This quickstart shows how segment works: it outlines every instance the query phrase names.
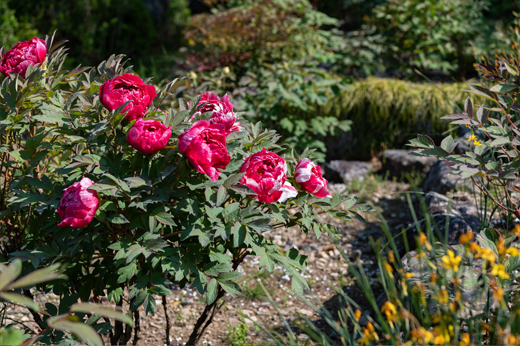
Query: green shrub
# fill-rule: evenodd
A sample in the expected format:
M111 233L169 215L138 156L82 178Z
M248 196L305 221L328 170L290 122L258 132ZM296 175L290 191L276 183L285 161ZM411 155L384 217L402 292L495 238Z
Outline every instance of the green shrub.
M305 232L337 234L334 226L317 222L314 209L319 208L332 217L347 220L358 216L357 211L368 209L356 204L356 199L338 194L331 199L316 198L302 192L283 202L260 203L251 189L239 183L245 173L240 172L246 158L263 150L280 151L275 130L262 130L261 123L251 124L241 119L241 131L226 134L222 125L215 125L216 137L208 139L213 146L209 154L230 159L211 181L183 155L177 137L193 126L192 121L209 119L211 112L199 113L201 94L188 101L180 99L166 107L162 103L185 79L174 80L163 87L154 101L147 96L139 108L146 120L155 120L165 125L166 145L146 156L135 150L135 122L125 119L124 104L110 111L99 101L106 81L123 83L123 79L111 80L131 71L121 56L113 56L96 67L79 68L72 71L63 70L64 48L47 38L47 57L41 66L30 64L24 78L12 73L0 82L0 154L2 158L0 169L0 251L3 261L25 258L24 269L58 263L71 263L64 271L69 279L44 285L42 290L59 295L65 309L77 302L106 296L110 302L129 308L138 320L138 308L143 305L146 314L154 314L157 308L154 295L171 295L169 287L173 282L182 287L189 285L205 296L208 305L199 319L189 342L196 343L202 334L200 328L210 322L226 292L233 296L242 292L236 280L244 274L236 270L246 256L259 256L259 270L265 268L271 272L277 264L293 277L293 290L302 291L307 284L301 273L306 267L305 257L293 248L286 253L262 234L276 227L300 227ZM132 328L116 322L108 326L95 320L92 324L101 331L110 333L111 344L125 344L130 339ZM276 181L293 180L295 163L309 154L307 149L300 157L295 153L277 161ZM82 177L90 184L82 189L88 202L63 191L74 183L79 194ZM63 216L62 201L66 208L80 208L84 214L75 214L61 224L59 218ZM141 83L131 86L137 95L150 95L153 86L144 87ZM208 158L207 152L198 151L200 161ZM336 206L345 201L345 210L334 210ZM269 192L281 195L281 186ZM295 214L287 212L287 208L299 209ZM139 79L126 75L124 81ZM134 142L127 140L131 131ZM52 315L50 306L44 313ZM265 153L274 159L275 153Z
M335 32L321 29L322 26L335 26L337 21L314 9L308 0L243 0L235 2L232 8L216 12L212 14L203 14L194 16L185 31L185 36L192 48L188 61L196 63L199 70L203 70L226 66L235 67L254 67L266 63L277 63L285 61L289 62L312 56L315 61L326 62L334 58L333 52L329 46L331 37Z

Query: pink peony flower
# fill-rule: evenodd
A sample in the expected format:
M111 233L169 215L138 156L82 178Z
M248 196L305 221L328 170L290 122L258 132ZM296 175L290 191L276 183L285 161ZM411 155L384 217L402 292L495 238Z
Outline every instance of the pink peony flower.
M285 160L279 156L272 152L268 151L265 148L261 151L251 155L247 158L241 168L241 172L247 173L241 178L240 183L252 189L257 195L258 200L263 203L284 202L287 198L296 196L296 190L292 187L290 183L286 183L287 167Z
M96 211L99 205L99 200L97 196L97 192L93 190L89 190L88 187L95 184L88 178L83 177L81 181L77 182L65 189L58 208L56 211L60 216L62 220L57 226L65 227L69 226L79 228L87 226L93 219Z
M145 84L141 78L131 74L124 74L122 75L111 79L107 81L101 86L99 95L100 101L109 111L113 111L126 102L131 101L123 110L123 112L128 112L125 118L131 121L140 118L144 117L148 108L152 103L154 99L157 95L154 86Z
M207 92L202 94L199 103L200 104L207 102L198 112L202 113L214 111L209 121L212 123L225 125L227 134L237 131L240 131L240 123L236 122L237 118L235 113L233 111L233 104L231 103L227 94L221 99L218 95L212 92Z
M179 151L186 156L191 164L201 173L208 175L213 182L217 180L221 172L220 169L225 169L229 163L231 159L226 147L226 133L224 125L220 124L213 124L206 120L202 120L194 123L192 127L184 132L178 137L179 141Z
M0 62L0 72L7 76L12 72L17 74L24 78L26 73L27 68L31 65L43 63L46 57L47 52L47 48L44 40L34 37L29 41L18 42L14 47L5 53L4 53Z
M200 104L207 102L207 104L203 106L200 110L201 113L209 112L211 111L219 113L224 113L224 114L228 113L233 112L233 104L229 100L229 96L226 94L222 99L215 93L211 92L207 92L202 94L199 103Z
M285 202L287 199L296 197L298 193L296 189L292 186L292 184L286 181L282 187L282 194L278 201L276 202Z
M300 161L297 165L295 171L295 181L300 184L303 189L313 195L319 197L323 197L330 198L331 194L327 187L327 180L322 177L322 172L320 166L316 165L310 159L306 158Z
M167 145L172 133L172 127L167 127L158 121L150 120L143 121L142 119L138 119L133 125L127 134L126 140L133 148L145 155L153 154L161 150Z

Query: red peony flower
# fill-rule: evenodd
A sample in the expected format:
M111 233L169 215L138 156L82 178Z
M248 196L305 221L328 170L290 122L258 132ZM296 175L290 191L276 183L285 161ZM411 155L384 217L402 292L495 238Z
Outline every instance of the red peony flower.
M295 171L295 181L300 184L303 189L313 195L319 197L323 197L330 198L331 194L327 187L327 180L322 177L322 172L320 166L316 165L310 159L306 158L300 161L297 165Z
M96 211L99 205L99 200L96 191L87 189L88 187L94 184L89 178L83 177L81 181L77 182L65 189L58 208L56 211L60 216L63 221L57 225L64 227L69 226L79 228L87 226L93 219Z
M18 42L14 47L5 53L4 53L0 62L0 72L7 76L11 73L15 73L25 78L27 68L31 65L43 63L46 57L47 52L47 48L44 40L34 37L29 41Z
M290 183L286 182L287 174L287 166L284 159L272 152L268 151L265 148L261 151L251 155L247 158L241 168L241 172L247 173L241 178L240 183L252 189L257 195L258 200L264 203L283 202L288 198L296 196L296 190L292 187Z
M217 180L221 172L220 169L225 169L229 163L231 159L226 147L226 135L225 126L221 124L212 124L208 121L202 120L194 123L192 127L184 132L178 137L179 141L179 151L186 156L191 164L201 173L208 175L213 182Z
M125 118L131 121L140 118L144 117L148 108L152 103L154 99L157 95L154 86L145 84L141 78L131 74L124 74L122 75L111 79L107 81L101 86L99 95L100 101L109 111L113 111L126 102L131 101L123 110L123 112L128 112Z
M145 155L156 153L166 146L172 134L172 127L167 127L158 121L150 120L143 121L142 119L138 119L127 134L126 140L133 148Z

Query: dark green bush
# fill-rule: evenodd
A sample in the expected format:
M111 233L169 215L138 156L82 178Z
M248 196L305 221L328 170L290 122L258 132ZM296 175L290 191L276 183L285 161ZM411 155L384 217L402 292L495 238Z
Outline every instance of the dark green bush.
M59 0L44 0L22 1L9 0L0 2L8 9L5 11L15 10L16 20L22 25L29 23L42 34L49 34L58 29L57 37L69 39L71 46L69 56L75 60L69 61L70 66L79 61L85 64L97 64L115 50L135 59L147 59L152 54L162 54L161 48L173 48L178 47L179 35L181 28L189 15L188 0L172 0L157 2L146 0L103 0L95 1L81 0L77 1ZM1 43L8 48L12 47L5 42Z

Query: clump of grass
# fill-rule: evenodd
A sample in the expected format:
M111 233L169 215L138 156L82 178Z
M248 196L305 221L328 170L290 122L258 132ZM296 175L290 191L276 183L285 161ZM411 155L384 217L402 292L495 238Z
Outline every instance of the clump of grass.
M364 80L352 82L347 90L343 90L338 98L327 102L322 111L328 114L335 114L341 120L352 120L352 140L346 148L349 157L359 159L369 159L370 155L377 154L387 148L404 148L409 139L415 138L417 133L426 133L435 138L439 137L442 133L450 129L450 125L440 118L446 115L456 113L463 108L464 101L469 95L471 99L475 97L461 91L467 88L465 83L416 83L392 79L370 77Z
M421 195L417 194L421 203L423 219L418 220L409 193L407 198L418 234L416 238L417 246L415 253L407 252L406 262L399 257L394 237L383 217L379 214L386 240L369 237L379 268L378 280L384 291L385 301L377 302L374 290L375 285L369 278L360 262L354 265L339 246L342 257L349 265L349 269L370 305L370 314L363 314L361 307L341 290L336 289L344 304L338 310L339 322L316 298L313 302L303 295L297 296L321 316L335 336L325 332L302 314L296 314L295 324L320 345L373 345L380 344L397 345L436 344L441 345L520 344L520 298L513 285L515 281L520 279L520 250L514 246L515 239L520 236L520 225L512 230L485 228L464 234L460 237L458 245L448 245L446 236L441 234ZM280 315L289 331L285 337L263 330L269 337L280 345L298 345L297 339L289 323ZM404 233L405 247L409 247ZM449 212L445 224L449 224Z

